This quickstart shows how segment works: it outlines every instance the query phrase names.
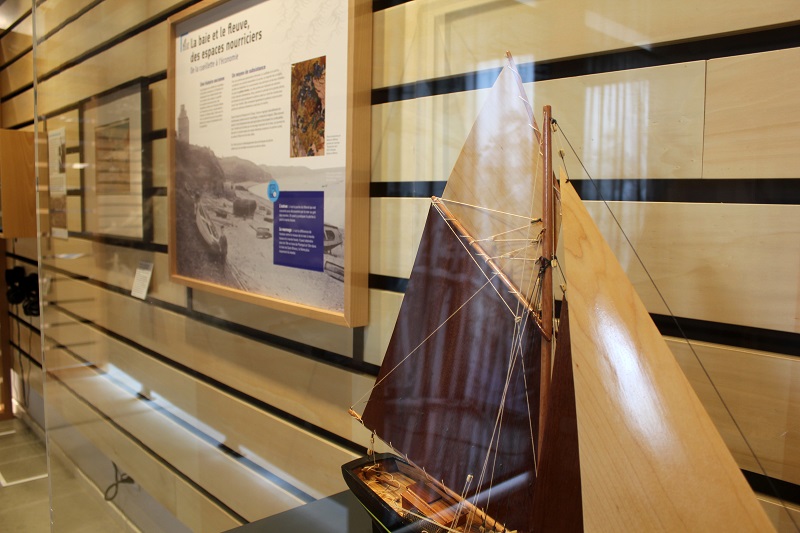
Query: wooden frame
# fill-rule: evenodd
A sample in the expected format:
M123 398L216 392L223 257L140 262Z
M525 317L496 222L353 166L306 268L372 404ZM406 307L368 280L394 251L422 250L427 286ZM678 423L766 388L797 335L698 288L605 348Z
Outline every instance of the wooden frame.
M83 228L90 233L146 240L148 238L145 221L148 217L145 208L145 198L150 187L149 171L145 155L143 133L149 131L149 111L146 102L145 80L139 79L98 95L81 104L81 144L84 150L83 189Z
M169 19L168 95L170 276L178 283L248 302L348 327L364 326L368 320L370 116L372 11L368 0L320 0L304 11L289 0L206 0ZM308 22L326 13L340 15L341 25L323 24L326 29L310 36ZM284 10L293 12L293 23L278 15ZM303 210L311 215L293 217ZM308 219L308 229L298 220Z

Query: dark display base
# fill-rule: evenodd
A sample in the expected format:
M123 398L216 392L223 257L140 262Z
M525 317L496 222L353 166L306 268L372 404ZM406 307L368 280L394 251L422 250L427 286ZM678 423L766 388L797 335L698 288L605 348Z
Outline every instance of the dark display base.
M353 494L349 490L308 504L231 530L236 533L284 533L288 532L341 533L385 533L385 530L379 529L374 526L369 515Z

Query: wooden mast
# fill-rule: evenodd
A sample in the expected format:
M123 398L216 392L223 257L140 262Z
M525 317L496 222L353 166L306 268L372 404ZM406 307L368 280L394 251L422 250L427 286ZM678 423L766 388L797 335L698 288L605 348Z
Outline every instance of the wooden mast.
M551 106L547 105L543 109L542 146L543 169L542 220L544 229L542 239L542 257L540 263L542 271L541 287L542 291L541 312L541 322L543 337L541 344L540 371L539 434L537 452L537 462L541 455L538 450L541 450L546 423L546 418L551 377L551 365L553 318L553 306L552 271L551 264L554 254L554 240L555 224L554 217L552 156L551 137ZM533 148L539 150L538 145Z

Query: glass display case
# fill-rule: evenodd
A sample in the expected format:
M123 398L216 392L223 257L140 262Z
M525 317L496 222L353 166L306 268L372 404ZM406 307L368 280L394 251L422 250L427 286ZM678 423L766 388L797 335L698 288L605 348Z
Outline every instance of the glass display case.
M16 375L29 392L17 413L46 432L53 531L253 531L256 525L351 497L341 466L396 449L401 460L424 469L422 483L395 506L412 517L447 495L452 531L472 512L483 528L526 528L541 518L506 519L508 508L534 508L517 490L554 474L538 456L551 407L530 406L541 397L576 414L562 428L581 437L552 460L581 465L565 515L595 528L607 508L635 509L645 530L675 503L706 526L731 507L746 511L746 523L791 532L800 524L800 325L797 319L800 261L800 125L800 7L794 0L767 0L767 4L696 2L555 3L540 1L432 0L351 2L353 16L370 20L372 43L354 59L371 65L370 90L355 96L371 110L371 127L354 133L372 164L359 194L370 212L346 225L369 241L366 326L351 328L174 282L170 276L174 242L169 195L194 201L197 192L170 183L170 143L186 132L180 110L169 116L169 17L207 5L193 0L46 2L4 2L0 12L10 22L0 41L6 62L0 71L1 127L40 135L37 199L40 235L7 235L7 263L41 275L42 317L10 316ZM208 194L200 218L241 235L255 263L246 267L207 254L197 267L225 278L229 290L248 292L275 243L268 198L233 209L234 198L278 192L269 182L293 183L293 169L279 165L265 170L212 147L201 145L187 165ZM275 137L291 160L290 141L326 130L325 153L337 148L335 110L321 114L320 79L311 68L294 86L305 95L294 103L274 95L274 114L238 117L236 143ZM291 65L310 65L328 21L306 1L281 16L312 16L306 29L270 37L285 46L286 70L237 89L265 95L291 84ZM228 124L213 117L232 113L247 94L219 91L218 61L241 50L199 59L198 104L205 105L205 127L226 134ZM613 309L637 335L649 332L645 351L659 359L642 359L617 323L603 322L612 339L590 351L584 334ZM327 252L328 266L301 275L305 292L340 283L346 256ZM529 188L553 193L552 217L526 209L518 226L494 227L531 204ZM607 242L591 270L582 270L580 234ZM254 18L224 25L226 42L265 31ZM702 480L688 467L712 455L727 466ZM368 464L360 467L366 485L395 486L394 473L375 474ZM572 371L572 393L542 393L565 369ZM572 342L571 364L550 344L568 328ZM544 130L552 132L550 167L537 161ZM493 89L499 77L512 113L499 109ZM597 303L584 298L601 279L609 287ZM204 238L196 215L184 230L200 244ZM326 226L331 250L348 240ZM615 479L640 479L639 489L627 491ZM259 1L229 0L234 14ZM366 528L373 516L365 513L346 523ZM555 237L550 255L540 249L543 234ZM670 478L664 486L641 474L647 470ZM442 458L468 466L456 468L430 466ZM471 221L477 211L488 215L489 227ZM537 358L513 359L522 345ZM501 144L491 132L513 126ZM672 427L698 419L700 430ZM226 58L225 77L241 73ZM247 120L272 121L249 132ZM476 305L469 320L459 321L470 302ZM551 272L551 286L538 281L542 270ZM552 315L536 302L554 299ZM587 354L607 353L605 367ZM712 509L715 491L728 504ZM459 357L469 350L479 355L470 363ZM542 119L544 105L552 106L552 120ZM575 219L597 230L574 230ZM3 219L8 189L2 182Z

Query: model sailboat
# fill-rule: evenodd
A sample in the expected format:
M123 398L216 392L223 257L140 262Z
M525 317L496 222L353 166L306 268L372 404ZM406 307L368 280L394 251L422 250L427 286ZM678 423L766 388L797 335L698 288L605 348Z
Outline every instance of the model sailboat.
M344 478L384 531L473 532L715 530L766 531L772 527L625 275L569 183L557 184L551 165L549 107L539 130L515 67L509 58L460 154L442 198L434 198L397 323L374 388L361 416L354 405L351 413L398 453L376 454L343 466ZM554 318L553 275L559 278L560 317ZM564 243L563 266L554 254L559 230Z

